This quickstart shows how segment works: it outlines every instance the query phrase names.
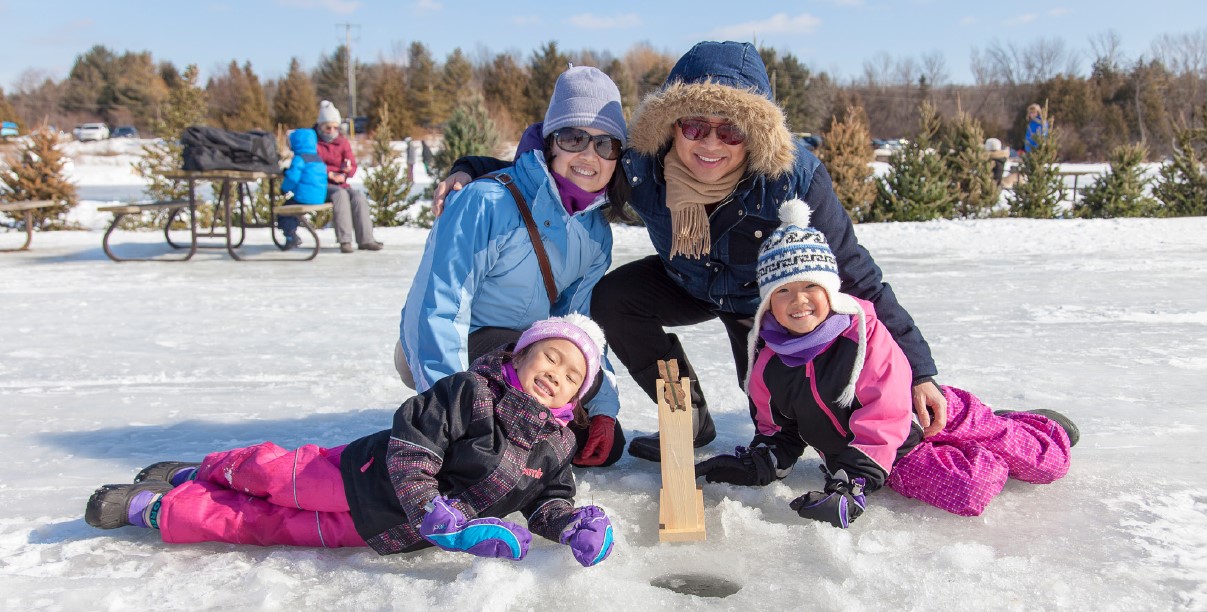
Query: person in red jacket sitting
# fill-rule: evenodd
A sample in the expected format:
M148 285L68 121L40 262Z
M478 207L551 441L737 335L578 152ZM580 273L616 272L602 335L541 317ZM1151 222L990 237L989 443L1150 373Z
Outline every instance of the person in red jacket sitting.
M379 251L384 245L374 239L371 215L368 202L363 192L351 188L347 182L356 172L357 166L350 142L340 132L341 117L337 108L329 101L323 100L320 104L318 118L315 128L318 138L317 153L326 164L328 181L327 198L332 203L334 228L342 253L351 253L355 250L352 244L354 238L359 250Z

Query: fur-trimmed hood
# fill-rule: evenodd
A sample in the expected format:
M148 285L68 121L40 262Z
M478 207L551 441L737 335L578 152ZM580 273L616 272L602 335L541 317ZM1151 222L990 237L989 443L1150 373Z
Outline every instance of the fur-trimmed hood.
M630 126L630 144L641 154L656 155L666 148L673 135L674 123L682 117L716 115L727 117L747 134L746 146L750 171L775 178L792 171L795 159L795 146L783 111L771 98L768 76L758 51L749 43L725 42L702 42L694 46L672 69L663 88L646 96L636 111Z

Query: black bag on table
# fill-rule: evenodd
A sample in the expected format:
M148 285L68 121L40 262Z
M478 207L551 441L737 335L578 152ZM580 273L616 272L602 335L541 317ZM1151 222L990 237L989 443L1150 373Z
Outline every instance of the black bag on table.
M224 170L257 171L277 174L281 173L275 135L261 130L253 130L246 132L236 132L204 126L190 126L183 132L181 139L183 150L183 169L199 171Z

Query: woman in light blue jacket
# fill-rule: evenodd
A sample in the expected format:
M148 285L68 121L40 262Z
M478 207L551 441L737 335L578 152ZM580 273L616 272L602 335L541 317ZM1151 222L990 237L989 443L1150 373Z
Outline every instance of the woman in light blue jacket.
M405 384L422 392L442 378L464 370L478 356L512 342L535 321L575 312L589 315L592 291L611 263L612 235L605 209L616 215L622 210L628 195L622 173L616 173L617 162L626 144L626 127L617 87L604 73L592 67L572 67L559 77L543 125L544 148L523 153L504 172L527 203L552 271L553 291L548 291L531 236L509 187L499 180L486 179L475 182L448 199L425 244L425 251L402 312L395 364ZM587 402L588 421L571 425L578 439L576 465L608 465L620 458L624 437L616 418L617 401L614 377L607 371L594 397Z

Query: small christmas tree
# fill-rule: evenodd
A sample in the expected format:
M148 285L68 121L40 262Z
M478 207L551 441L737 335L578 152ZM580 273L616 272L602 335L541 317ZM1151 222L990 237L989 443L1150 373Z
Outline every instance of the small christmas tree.
M1207 171L1204 166L1207 161L1207 104L1196 113L1196 120L1175 129L1175 150L1171 159L1160 168L1158 181L1152 192L1162 205L1159 213L1163 216L1198 216L1207 215Z
M77 193L74 185L68 181L64 173L65 158L58 148L58 134L44 124L32 133L19 147L16 151L8 154L6 160L8 169L0 174L0 178L8 192L5 197L11 201L49 200L61 202L63 205L33 210L32 218L35 229L63 229L67 227L66 215L77 203Z
M489 117L482 98L479 94L474 93L464 98L458 104L443 131L443 148L435 155L433 167L436 176L445 176L456 159L465 156L493 155L498 147L499 136L493 122Z
M855 222L865 220L876 196L876 184L872 179L873 171L871 165L874 159L874 151L870 145L871 139L865 112L862 107L848 105L842 118L832 118L830 130L826 133L820 154L832 179L835 193Z
M1101 177L1086 189L1083 200L1075 205L1074 212L1079 218L1105 218L1151 216L1157 211L1158 202L1144 192L1149 183L1141 166L1148 154L1147 147L1142 143L1118 145L1112 151L1109 157L1111 172Z
M1056 167L1056 162L1059 149L1059 134L1045 104L1040 119L1043 124L1050 126L1046 136L1037 136L1036 146L1022 157L1018 169L1019 179L1008 199L1010 205L1009 216L1014 217L1053 218L1058 215L1058 207L1064 195L1063 180Z
M383 102L378 111L378 124L373 137L373 156L375 167L367 172L364 184L368 197L373 203L374 226L400 226L399 214L411 206L419 197L407 198L413 186L403 166L402 157L392 146L392 121L388 102Z
M1000 190L993 176L993 164L984 149L984 133L980 122L961 109L947 131L942 146L947 167L952 177L952 186L957 198L954 211L956 215L966 218L986 217L999 199Z
M930 148L942 126L935 108L926 101L920 107L920 130L915 140L891 155L889 162L892 168L888 175L877 179L877 196L869 216L871 221L920 221L951 217L955 196L950 189L951 179L950 173L941 156Z
M174 84L163 104L160 116L153 128L162 140L144 147L144 156L133 164L134 172L149 182L145 192L154 200L184 199L188 197L188 185L182 182L175 182L163 178L163 172L170 170L179 170L183 164L182 154L183 148L178 141L184 129L192 125L206 124L206 93L197 85L198 69L195 65L189 65L178 82Z

